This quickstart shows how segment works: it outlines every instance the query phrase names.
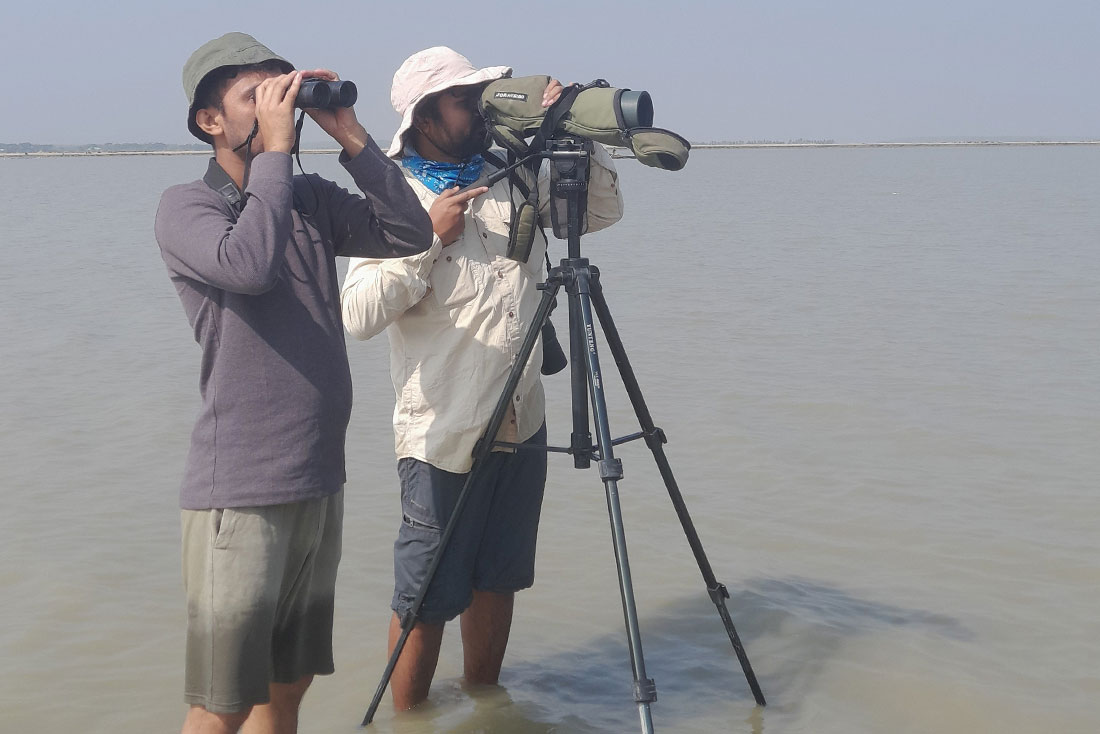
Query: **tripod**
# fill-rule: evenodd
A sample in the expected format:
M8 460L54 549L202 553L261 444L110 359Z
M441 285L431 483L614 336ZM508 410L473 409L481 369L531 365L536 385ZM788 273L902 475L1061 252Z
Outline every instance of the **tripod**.
M623 474L621 461L615 458L612 447L643 438L652 453L711 598L714 602L757 704L764 707L766 702L726 606L728 591L715 577L662 448L667 439L661 429L654 424L603 295L598 269L580 256L581 218L581 196L586 196L592 142L550 138L544 151L531 157L550 159L552 205L566 201L568 256L549 272L546 281L538 286L543 296L485 431L474 450L474 462L440 540L440 544L410 610L401 619L402 630L362 724L366 727L372 720L466 502L470 491L493 447L572 453L576 468L588 468L596 461L606 494L634 682L633 697L638 707L643 734L654 732L650 704L656 700L656 684L646 674L617 485ZM569 448L535 446L495 441L524 369L554 305L557 292L564 287L568 295L573 429ZM642 430L614 440L611 436L592 313L597 316ZM589 404L596 433L596 445L592 443Z

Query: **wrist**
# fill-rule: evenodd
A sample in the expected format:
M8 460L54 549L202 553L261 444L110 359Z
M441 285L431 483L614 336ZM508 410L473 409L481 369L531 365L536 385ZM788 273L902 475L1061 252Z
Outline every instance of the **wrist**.
M341 129L338 136L334 136L349 158L355 158L362 150L366 145L368 134L363 126L359 125L349 129Z

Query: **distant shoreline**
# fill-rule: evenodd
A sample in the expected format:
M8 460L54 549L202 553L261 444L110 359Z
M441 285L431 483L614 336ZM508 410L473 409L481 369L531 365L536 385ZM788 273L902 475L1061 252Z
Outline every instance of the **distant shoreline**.
M1100 139L1091 141L955 141L933 142L873 142L851 143L718 143L692 143L692 149L724 148L888 148L911 147L963 147L1034 146L1079 146L1100 145Z
M931 147L1011 147L1034 146L1100 146L1100 140L1082 141L967 141L945 142L874 142L850 143L692 143L692 149L757 149L780 148L908 148ZM12 153L0 152L0 158L71 157L163 156L183 156L187 155L210 156L212 150L157 150L153 151L53 151ZM302 149L301 154L337 154L341 149ZM613 151L617 148L610 146Z

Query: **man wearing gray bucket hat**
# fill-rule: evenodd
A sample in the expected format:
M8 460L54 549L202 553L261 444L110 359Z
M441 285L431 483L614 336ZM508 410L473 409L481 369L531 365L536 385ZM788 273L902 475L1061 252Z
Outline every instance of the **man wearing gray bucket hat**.
M363 194L357 196L316 175L292 176L291 151L295 144L294 104L303 78L337 79L331 71L296 72L290 63L244 33L230 33L199 47L182 71L191 133L212 145L215 152L203 179L170 188L163 195L154 225L158 244L201 351L200 388L202 406L193 431L181 493L184 579L188 611L185 699L190 705L183 732L236 732L247 720L249 732L295 732L298 706L314 675L332 673L332 623L336 572L341 550L345 434L351 407L351 383L340 312L335 256L409 257L427 250L431 243L431 223L397 167L375 145L350 108L307 111L343 148L340 160Z
M402 259L353 258L341 293L345 324L352 335L363 340L387 329L391 346L391 375L398 397L394 420L403 517L395 547L395 584L390 631L391 655L401 631L401 619L410 609L472 463L474 445L484 431L541 299L536 285L544 279L545 236L537 234L527 257L509 256L508 235L514 205L525 200L505 179L488 188L475 184L493 169L480 153L483 136L475 100L486 83L512 74L510 67L477 68L449 47L432 47L409 57L394 75L390 101L402 119L387 154L399 162L406 177L432 218L435 237L430 251ZM445 623L461 613L465 681L476 685L497 683L510 631L515 592L533 585L536 538L546 473L544 451L493 452L483 481L474 486L390 680L395 708L406 709L425 699L433 677ZM544 398L539 373L543 360L539 344L524 372L498 437L499 441L545 443ZM600 145L593 156L587 211L590 232L609 226L622 217L623 205L612 160ZM535 183L542 191L539 219L550 222L548 180L541 175ZM543 94L543 106L551 104L561 92L561 84L552 81Z

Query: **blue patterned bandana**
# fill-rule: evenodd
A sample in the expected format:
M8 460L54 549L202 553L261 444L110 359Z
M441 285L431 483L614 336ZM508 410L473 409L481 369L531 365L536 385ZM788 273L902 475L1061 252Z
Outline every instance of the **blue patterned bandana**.
M474 183L480 176L484 161L480 154L474 156L464 163L451 163L428 160L406 152L400 160L401 165L437 195L454 186L464 187Z

